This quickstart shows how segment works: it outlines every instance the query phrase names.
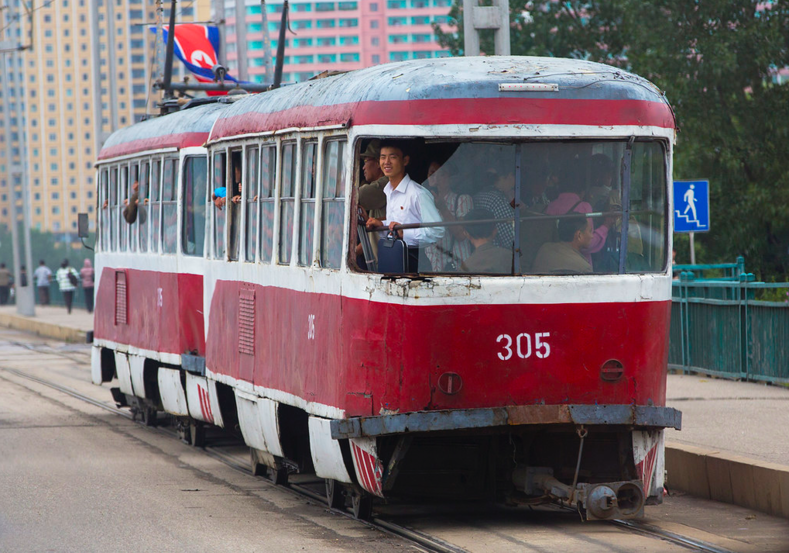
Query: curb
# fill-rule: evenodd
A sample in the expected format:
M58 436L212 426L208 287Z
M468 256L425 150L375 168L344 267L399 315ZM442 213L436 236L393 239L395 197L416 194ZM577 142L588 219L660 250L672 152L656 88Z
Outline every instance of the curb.
M15 315L0 313L0 326L30 332L45 337L56 339L67 342L76 343L86 343L88 332L70 327L44 322L36 319Z
M714 450L670 442L665 449L668 489L681 491L697 497L736 505L766 513L771 515L789 519L789 466L765 462Z

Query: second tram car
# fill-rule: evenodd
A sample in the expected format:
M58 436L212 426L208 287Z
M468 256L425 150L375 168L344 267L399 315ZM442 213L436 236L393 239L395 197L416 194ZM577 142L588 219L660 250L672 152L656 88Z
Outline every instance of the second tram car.
M159 410L175 415L191 442L203 444L205 424L238 430L251 449L253 466L283 483L295 471L324 477L332 507L349 498L358 517L369 516L373 498L470 499L514 503L553 500L575 505L592 519L640 516L645 503L662 500L664 463L663 428L680 428L681 413L665 406L670 300L670 181L675 125L672 110L659 89L641 78L604 65L559 59L499 57L446 59L388 64L214 104L191 106L114 133L100 153L98 164L99 230L93 376L97 384L117 378L116 401L137 408L152 425ZM375 246L382 234L359 225L362 152L376 152L382 141L401 151L408 175L441 217L420 221L419 272L377 272ZM133 183L138 183L138 218L129 224L123 214ZM506 261L495 266L480 260L483 253Z

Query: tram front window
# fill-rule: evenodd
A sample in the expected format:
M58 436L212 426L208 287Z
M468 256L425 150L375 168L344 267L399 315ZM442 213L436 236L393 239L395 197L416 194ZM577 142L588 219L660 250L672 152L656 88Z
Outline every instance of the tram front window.
M395 260L394 266L388 257L393 251L394 234L383 231L367 232L359 225L358 234L364 250L364 259L359 258L358 266L378 267L378 272L393 273L524 275L570 275L662 272L665 268L666 220L666 174L665 149L660 142L637 141L629 146L627 141L479 142L425 141L417 139L403 142L410 155L406 170L409 177L424 189L419 199L418 213L439 213L440 222L429 222L429 216L406 227L404 232L432 228L439 232L421 232L422 242L407 241L406 261ZM393 199L390 185L386 224L396 221L402 207ZM409 259L419 258L417 271Z

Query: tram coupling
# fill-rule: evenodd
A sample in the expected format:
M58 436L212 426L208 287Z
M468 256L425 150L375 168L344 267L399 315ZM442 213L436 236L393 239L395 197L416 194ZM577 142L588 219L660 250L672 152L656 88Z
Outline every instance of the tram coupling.
M512 480L517 489L524 492L529 497L543 496L577 508L584 516L586 520L602 520L636 518L642 517L645 501L642 481L638 480L601 483L578 483L574 486L564 484L553 476L553 469L545 467L533 467L519 466L513 471Z

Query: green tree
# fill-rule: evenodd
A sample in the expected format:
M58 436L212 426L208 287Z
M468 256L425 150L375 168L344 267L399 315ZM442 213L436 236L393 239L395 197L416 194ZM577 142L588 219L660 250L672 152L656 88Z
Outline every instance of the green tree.
M747 267L764 278L784 276L789 266L789 109L789 87L775 83L777 69L789 66L789 2L738 0L565 0L561 2L541 0L525 4L512 5L512 54L582 58L611 64L644 76L663 89L675 109L679 128L674 167L674 178L710 178L712 230L696 238L703 246L704 262L732 260L738 255L745 255ZM455 50L462 41L462 33L452 38L438 34L440 43ZM459 5L454 5L451 14L460 15Z

